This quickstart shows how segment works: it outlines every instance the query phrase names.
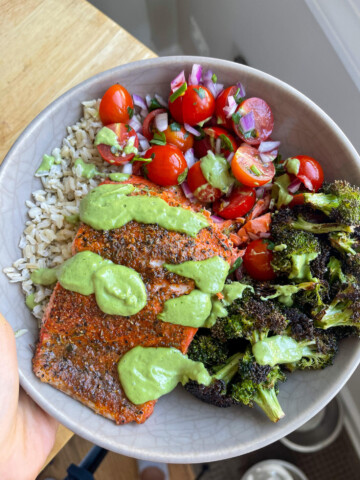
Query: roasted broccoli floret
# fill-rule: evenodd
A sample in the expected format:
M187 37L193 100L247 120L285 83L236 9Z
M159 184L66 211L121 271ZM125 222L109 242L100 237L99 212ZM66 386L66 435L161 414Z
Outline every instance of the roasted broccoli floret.
M337 258L332 256L329 261L327 266L330 285L337 284L342 284L347 283L347 279L342 269L342 265L341 261Z
M336 295L332 302L317 315L315 319L315 325L320 328L326 330L333 327L354 327L360 336L360 288L356 281L352 281L348 278L351 281L341 289Z
M268 285L267 296L262 295L261 299L265 301L269 300L276 299L281 303L289 307L293 305L294 302L293 295L301 291L313 290L317 287L318 283L316 280L311 282L305 282L297 284L275 285Z
M345 268L346 273L351 275L354 276L357 282L360 282L360 253L355 254L357 255L350 255L346 258L345 263L346 267Z
M185 384L185 389L196 397L205 402L222 408L229 407L237 403L231 394L231 390L229 384L233 378L239 371L239 364L243 356L243 353L236 353L228 359L226 363L215 369L216 373L212 376L213 380L209 386L205 386L200 384L195 381L191 380Z
M228 308L228 316L223 318L218 318L211 330L211 335L224 342L230 339L244 338L253 344L268 335L270 331L274 333L281 333L286 327L288 321L278 306L271 302L266 302L256 298L251 297L245 301L235 302L232 306Z
M287 329L288 334L292 337L297 341L313 340L314 336L314 325L313 320L300 310L296 308L289 308L285 309L286 318L288 318L289 322Z
M358 187L352 186L346 181L342 180L338 180L324 185L321 193L303 193L305 204L310 204L313 208L323 211L332 221L352 226L360 226L360 190Z
M319 240L314 234L300 230L293 229L290 224L293 218L290 209L284 209L272 215L271 233L275 244L273 248L273 256L272 265L275 271L297 281L312 280L312 276L310 268L310 264L321 252L321 248Z
M221 364L225 363L229 355L229 349L226 343L221 342L215 338L212 337L208 334L203 334L198 332L192 341L187 352L188 357L193 360L202 362L207 368L212 366Z
M271 367L267 365L260 365L256 363L254 358L249 349L243 356L239 366L239 375L235 378L231 388L231 395L235 402L252 407L256 404L262 409L271 421L276 422L285 415L280 405L277 397L278 391L278 381L285 381L286 378L279 366Z
M313 288L309 289L304 289L298 292L294 297L294 303L305 312L312 316L317 315L325 306L329 300L329 286L326 280L322 280L324 281L313 282L314 284Z
M360 242L358 238L349 234L342 232L338 232L329 234L329 238L331 246L340 252L343 256L352 255L356 255L360 250Z

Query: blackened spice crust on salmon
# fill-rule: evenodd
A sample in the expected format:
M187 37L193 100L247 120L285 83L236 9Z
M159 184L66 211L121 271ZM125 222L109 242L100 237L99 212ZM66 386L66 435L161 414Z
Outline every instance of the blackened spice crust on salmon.
M157 316L162 310L166 300L191 292L194 288L194 281L167 271L162 263L180 263L191 260L203 260L218 255L229 261L231 254L231 245L225 236L212 226L200 231L195 239L176 232L170 232L157 225L147 225L130 222L121 228L108 231L97 231L86 225L81 225L73 243L73 254L86 249L114 262L135 269L141 276L147 291L147 304L139 313L129 317L107 315L98 308L94 295L86 296L66 290L57 283L45 313L33 364L34 372L43 381L49 383L103 415L119 424L131 422L142 423L151 415L155 402L148 402L142 405L134 405L125 396L118 377L117 363L126 352L137 345L147 346L174 347L185 353L196 332L195 328L171 324L158 320ZM179 189L161 189L146 182L146 190L139 190L135 194L158 195L173 206L189 206ZM138 179L133 182L138 186Z

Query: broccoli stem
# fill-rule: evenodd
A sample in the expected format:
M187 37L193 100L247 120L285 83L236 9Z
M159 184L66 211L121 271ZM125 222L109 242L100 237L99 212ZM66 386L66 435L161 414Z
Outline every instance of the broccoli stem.
M347 302L333 302L327 309L321 319L316 321L315 324L316 326L325 330L332 327L345 326L353 326L356 324L352 322L353 313L353 309L347 307L351 304L350 300Z
M320 223L322 224L308 222L300 215L297 220L291 222L291 227L297 230L301 230L316 234L330 233L335 232L353 232L354 228L350 226L337 223Z
M262 409L271 421L276 423L280 419L285 416L277 397L276 392L274 387L269 389L258 386L255 395L253 399L256 404Z
M243 358L243 354L239 353L235 353L232 357L231 356L228 362L218 370L217 371L212 377L214 379L219 380L223 380L226 384L230 382L237 372L239 367L239 361Z

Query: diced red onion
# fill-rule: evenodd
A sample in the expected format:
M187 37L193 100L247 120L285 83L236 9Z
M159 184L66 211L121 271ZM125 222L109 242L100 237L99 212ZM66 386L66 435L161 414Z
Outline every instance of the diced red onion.
M227 162L231 164L232 160L234 156L234 152L232 152L228 155L227 160Z
M216 154L220 154L221 150L221 138L217 138L215 142L215 152Z
M229 118L234 114L237 107L237 104L235 100L234 96L228 96L227 100L227 104L224 108L223 111L225 112L226 116L226 118Z
M268 163L274 161L277 155L277 150L276 150L269 153L260 153L260 157L261 159L264 163Z
M251 240L257 240L259 237L260 236L251 232L247 232L247 234Z
M255 119L253 111L251 111L239 119L243 133L246 133L254 129L255 127Z
M302 183L298 178L295 178L290 184L288 187L288 192L292 194L296 193L299 189Z
M150 147L149 141L145 138L143 139L139 139L139 143L141 148L141 151L145 151L149 149Z
M185 181L181 183L181 187L186 198L190 200L191 202L195 202L196 200L196 199L189 187L187 182Z
M224 90L224 84L217 83L214 85L215 93L216 94L213 94L215 98Z
M191 126L187 123L184 123L184 127L186 131L196 136L200 136L201 134L200 132Z
M241 82L237 82L236 85L240 90L238 94L239 97L244 98L246 95L245 89L242 83Z
M185 75L184 70L178 74L171 82L171 91L174 92L186 81L185 79Z
M155 98L158 102L159 104L165 108L169 107L168 106L168 104L160 95L156 94L155 94Z
M273 184L274 183L268 183L262 186L262 189L263 187L265 191L267 191L272 190Z
M189 148L184 154L185 159L187 163L189 169L198 161L195 157L194 154L194 150L193 148Z
M243 270L242 265L236 269L234 273L235 273L235 277L237 281L241 281L243 277Z
M138 106L139 107L144 110L147 110L147 106L144 99L140 96L135 94L133 94L133 99L134 105Z
M212 70L208 70L204 73L203 78L203 82L212 80L213 73Z
M141 117L145 118L148 114L149 113L148 109L141 109L140 113Z
M259 238L270 238L271 234L270 232L263 232L258 234Z
M165 131L168 127L168 116L167 112L163 112L165 113L160 113L155 116L154 122L157 129L161 132Z
M211 215L211 217L210 217L215 224L222 224L225 220L222 218L216 215Z
M278 148L280 144L280 141L265 141L261 142L258 148L258 151L262 153L265 153L270 152Z
M135 115L130 119L129 124L135 131L135 132L139 133L138 132L142 133L142 124L136 116Z
M193 64L191 74L189 75L188 82L189 85L199 85L201 81L202 73L202 66L199 64Z
M126 164L122 167L122 173L131 174L132 174L133 168L131 163L130 162Z
M258 187L256 190L256 197L259 198L263 198L265 191L264 187Z
M150 107L152 98L153 97L149 94L147 94L145 98L147 106L148 107Z

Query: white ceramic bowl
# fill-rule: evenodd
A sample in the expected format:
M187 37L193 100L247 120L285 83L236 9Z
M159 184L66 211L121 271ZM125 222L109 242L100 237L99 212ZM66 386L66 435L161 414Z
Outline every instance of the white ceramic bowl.
M334 366L319 372L299 372L289 375L287 383L280 385L279 400L287 416L275 425L258 409L240 408L221 409L202 403L180 388L160 399L153 414L145 424L118 426L48 385L40 382L32 372L31 361L38 334L36 322L26 307L19 286L9 284L5 275L0 274L1 311L15 329L27 328L30 332L17 340L21 384L31 397L45 410L74 432L87 439L110 450L135 457L173 463L195 463L223 459L247 453L265 446L287 435L307 421L327 404L346 382L360 361L360 341L349 338L342 344ZM360 161L356 152L342 131L319 107L295 89L273 77L251 68L223 60L194 57L168 57L142 61L118 67L95 76L67 92L50 105L29 125L16 142L5 159L0 172L0 255L2 267L10 265L20 255L18 243L26 218L25 202L41 183L32 175L42 156L60 144L66 133L64 127L75 123L81 116L81 101L101 97L109 86L117 82L123 84L132 94L159 93L167 96L171 79L184 68L188 73L193 63L199 63L215 72L220 82L230 85L238 81L243 82L248 96L260 96L270 104L275 118L275 128L272 138L282 140L280 152L284 155L308 154L318 159L324 167L327 179L344 178L360 185Z

